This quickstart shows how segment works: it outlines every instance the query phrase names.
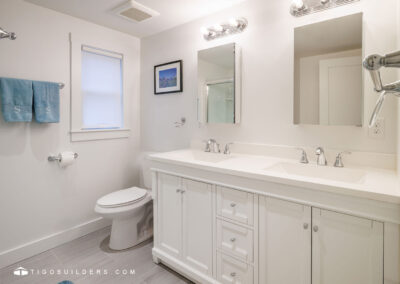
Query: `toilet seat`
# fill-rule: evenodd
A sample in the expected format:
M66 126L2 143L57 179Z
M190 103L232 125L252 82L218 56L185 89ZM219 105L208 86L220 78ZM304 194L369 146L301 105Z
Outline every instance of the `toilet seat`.
M147 194L147 190L140 188L136 187L132 187L132 188L125 189L113 192L104 196L97 201L97 205L104 208L113 208L130 205L140 201L145 198Z

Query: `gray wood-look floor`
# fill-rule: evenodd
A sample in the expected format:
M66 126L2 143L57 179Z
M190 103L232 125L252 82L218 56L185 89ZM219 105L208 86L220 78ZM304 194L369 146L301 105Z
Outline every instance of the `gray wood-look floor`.
M0 270L0 284L21 284L25 283L34 284L56 284L65 280L69 280L76 284L129 284L133 283L154 284L174 284L193 283L178 274L163 265L156 265L152 260L151 250L153 243L149 241L127 250L118 252L111 251L107 246L108 237L110 232L110 228L103 229L82 237L50 250ZM30 272L27 276L15 276L13 272L17 267L22 267L26 269ZM57 274L57 269L61 269L61 275L49 275L51 273ZM132 268L136 272L132 275L129 274ZM93 275L88 275L91 269L93 269ZM101 270L101 275L98 275L97 269ZM69 270L68 275L65 275L65 270ZM43 275L44 268L47 275ZM33 274L30 269L35 269ZM83 275L86 268L87 274ZM107 275L103 272L107 269ZM128 273L128 275L123 275L123 273Z

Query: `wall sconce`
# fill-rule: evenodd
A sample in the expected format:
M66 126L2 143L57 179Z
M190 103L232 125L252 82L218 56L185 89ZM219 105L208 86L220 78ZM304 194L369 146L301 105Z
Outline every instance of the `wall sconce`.
M334 8L340 6L353 3L355 2L359 2L361 0L292 0L292 3L290 7L290 12L293 16L298 17L305 16L305 15L325 10Z
M211 40L228 35L229 35L242 32L247 26L248 25L248 21L244 18L233 18L228 22L220 23L208 28L204 27L201 28L201 32L203 35L204 39L209 40L207 41Z

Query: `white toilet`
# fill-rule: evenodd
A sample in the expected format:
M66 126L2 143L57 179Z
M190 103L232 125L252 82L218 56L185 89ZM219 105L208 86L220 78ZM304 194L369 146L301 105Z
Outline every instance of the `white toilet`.
M142 178L143 184L146 189L137 187L133 187L113 192L98 199L95 208L95 212L99 213L105 218L112 219L112 226L109 247L114 250L121 250L129 248L138 244L152 237L153 233L153 211L151 191L151 173L146 159L141 159Z

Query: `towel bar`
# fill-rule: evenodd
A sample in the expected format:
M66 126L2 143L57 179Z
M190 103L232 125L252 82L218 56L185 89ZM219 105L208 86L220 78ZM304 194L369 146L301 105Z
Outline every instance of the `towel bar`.
M60 154L56 156L48 156L48 161L56 161L60 162L61 160L61 154ZM77 159L79 155L76 153L74 153L74 159Z

